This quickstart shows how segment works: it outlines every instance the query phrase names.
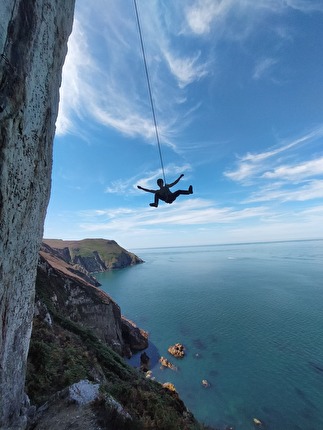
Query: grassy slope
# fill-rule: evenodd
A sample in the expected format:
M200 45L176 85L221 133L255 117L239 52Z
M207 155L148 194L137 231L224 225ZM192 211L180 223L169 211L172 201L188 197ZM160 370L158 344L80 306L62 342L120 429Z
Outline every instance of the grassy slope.
M203 429L190 415L186 417L184 404L177 395L162 387L159 383L147 380L141 372L128 366L121 357L101 342L88 330L83 328L60 315L53 307L44 290L44 280L36 284L37 294L47 306L53 319L52 328L39 319L35 319L29 354L26 386L27 392L32 402L39 405L44 402L53 394L71 384L85 378L93 381L98 378L102 381L102 392L109 393L119 401L135 420L131 424L124 423L122 428L120 423L117 428L178 430ZM104 402L97 403L102 422L111 422L111 412Z
M108 262L112 261L112 260L123 252L128 252L123 248L118 245L114 240L96 239L86 239L78 241L68 241L57 239L44 239L44 242L53 248L62 249L68 247L72 258L76 255L83 257L89 257L93 256L93 251L97 251L104 262Z

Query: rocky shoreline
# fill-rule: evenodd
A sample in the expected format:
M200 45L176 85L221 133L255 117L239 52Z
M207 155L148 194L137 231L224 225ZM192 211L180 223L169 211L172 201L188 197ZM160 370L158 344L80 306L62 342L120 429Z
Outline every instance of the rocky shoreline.
M58 252L46 243L41 248L37 273L35 307L33 328L28 359L26 390L32 405L27 405L29 420L28 429L39 430L47 428L58 430L72 426L77 422L77 428L84 430L98 430L106 428L131 429L152 428L201 429L206 428L198 423L179 397L172 383L162 385L147 376L149 372L150 360L147 354L143 353L145 373L128 366L124 357L128 358L135 353L148 348L148 334L129 319L123 316L119 307L110 296L100 289L96 280L84 268L68 262L67 252ZM150 419L146 418L149 409Z

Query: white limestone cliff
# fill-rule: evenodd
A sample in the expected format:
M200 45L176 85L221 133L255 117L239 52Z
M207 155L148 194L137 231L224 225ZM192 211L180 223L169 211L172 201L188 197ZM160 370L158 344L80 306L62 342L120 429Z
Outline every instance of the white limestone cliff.
M30 338L34 299L34 289L39 247L42 237L44 219L49 198L51 177L53 139L58 108L59 90L61 79L61 71L67 50L67 40L72 28L74 5L74 0L1 0L0 7L0 218L0 429L25 429L26 422L24 406L25 397L24 388L26 360Z

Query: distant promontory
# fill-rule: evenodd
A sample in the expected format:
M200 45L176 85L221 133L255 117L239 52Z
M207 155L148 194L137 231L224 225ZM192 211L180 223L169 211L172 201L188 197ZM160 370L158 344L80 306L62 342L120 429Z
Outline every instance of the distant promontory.
M144 261L134 254L121 247L115 240L97 239L70 240L52 239L43 239L43 244L47 245L57 252L59 257L61 258L69 264L78 265L82 267L88 272L92 273L97 272L103 272L108 270L119 269L142 263Z

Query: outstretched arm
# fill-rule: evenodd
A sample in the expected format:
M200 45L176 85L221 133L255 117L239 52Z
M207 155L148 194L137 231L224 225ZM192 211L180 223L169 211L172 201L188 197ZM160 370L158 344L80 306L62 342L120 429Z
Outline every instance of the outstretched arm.
M177 179L172 183L167 186L170 187L171 187L177 184L179 181L184 175L185 174L181 174L178 179Z
M157 192L154 190L150 190L142 187L138 185L137 188L147 192L153 193Z

